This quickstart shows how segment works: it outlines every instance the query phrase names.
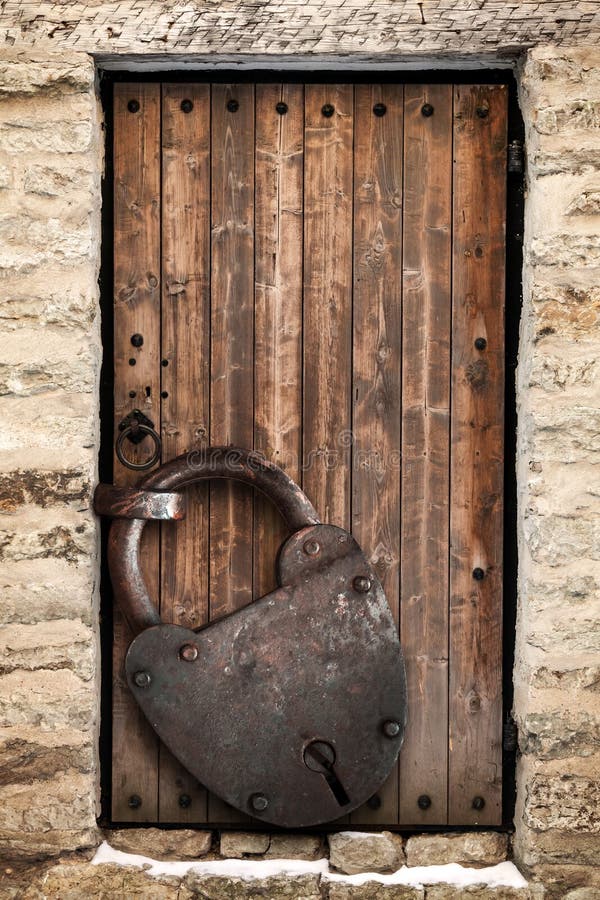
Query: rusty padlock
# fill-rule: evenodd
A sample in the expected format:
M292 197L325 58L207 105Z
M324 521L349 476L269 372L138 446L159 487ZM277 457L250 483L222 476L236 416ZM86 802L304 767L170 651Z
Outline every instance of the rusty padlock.
M321 523L310 501L289 476L257 453L227 446L194 452L172 460L143 478L134 490L99 484L95 497L96 512L115 517L109 536L108 560L115 596L136 637L127 651L126 671L129 687L152 727L177 759L207 788L232 806L266 822L285 827L311 826L339 818L372 798L389 774L399 753L406 721L406 689L404 665L396 627L380 583L355 539L345 529ZM255 602L196 631L162 622L148 593L139 565L142 530L148 518L178 519L184 516L182 488L197 482L215 478L240 480L263 492L279 509L291 533L280 549L277 561L278 588Z

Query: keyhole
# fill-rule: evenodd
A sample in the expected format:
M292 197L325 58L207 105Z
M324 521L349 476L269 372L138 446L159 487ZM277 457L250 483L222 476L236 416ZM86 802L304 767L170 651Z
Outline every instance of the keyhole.
M334 746L324 741L316 740L307 745L304 751L304 763L310 770L322 774L339 805L344 806L348 804L350 800L334 769L336 757Z

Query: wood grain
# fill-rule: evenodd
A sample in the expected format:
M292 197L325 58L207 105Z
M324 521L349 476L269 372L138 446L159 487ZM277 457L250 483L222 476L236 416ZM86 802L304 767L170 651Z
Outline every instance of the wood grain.
M400 823L420 825L443 824L447 821L448 691L448 555L451 272L452 182L452 87L448 85L406 85L405 100L403 273L402 520L401 638L407 669L409 722L401 754L400 777ZM418 797L428 796L432 804L426 809L419 808ZM429 118L422 113L423 104L432 105L434 112Z
M163 267L161 372L163 461L207 446L209 429L210 339L210 86L195 84L164 84L162 88L162 263ZM161 528L161 613L163 620L194 629L208 621L208 548L209 536L208 485L198 485L187 490L188 500L186 518L181 522L164 524ZM161 744L159 783L159 819L163 822L196 822L207 820L207 793Z
M452 824L498 825L501 820L502 750L502 555L503 471L505 192L507 89L503 86L456 86L454 90L454 168L451 450L450 578L450 682L449 817ZM477 338L486 338L487 348L478 351L474 343ZM473 809L474 797L483 797L484 809ZM484 578L477 581L472 572L481 568Z
M255 227L255 370L254 400L255 414L255 449L287 471L296 481L300 480L302 409L302 301L304 90L302 85L261 84L256 86ZM264 497L256 495L255 506L254 590L256 598L275 588L275 561L277 552L287 532L278 512ZM280 115L275 108L278 103L286 103L288 111Z
M352 287L353 91L352 85L311 85L305 87L305 124L304 319L303 486L323 522L350 528L351 456L351 417ZM321 109L326 103L335 107L332 117L324 116Z
M403 87L395 85L357 85L355 89L354 140L354 270L352 395L353 409L352 531L381 580L396 623L399 619L400 506L401 327ZM396 823L398 815L398 772L397 766L377 794L380 805L376 810L365 805L351 814L351 821L363 824ZM386 106L385 116L376 116L372 109L379 102Z
M118 424L129 411L138 407L160 428L160 85L120 83L114 86L114 423L114 439L118 434ZM115 822L156 822L158 815L158 740L139 709L127 686L124 669L124 656L132 637L119 609L114 607L112 813ZM158 603L159 539L157 523L149 523L144 532L142 547L143 571L151 595ZM124 467L114 456L114 484L121 485L135 484L140 474ZM135 461L146 459L150 453L149 440L137 446L125 442L125 453ZM143 335L143 345L137 349L130 344L133 333ZM130 805L131 796L140 797L141 805L135 809ZM140 104L137 113L127 109L130 100Z
M211 173L212 256L211 261L211 367L210 440L212 445L252 446L254 433L253 399L254 289L254 86L249 84L218 84L212 86ZM250 488L231 482L212 482L210 489L210 618L217 618L251 602L253 593L253 495ZM239 820L242 816L217 798L209 797L209 819L215 822ZM236 112L226 108L229 100L240 104Z

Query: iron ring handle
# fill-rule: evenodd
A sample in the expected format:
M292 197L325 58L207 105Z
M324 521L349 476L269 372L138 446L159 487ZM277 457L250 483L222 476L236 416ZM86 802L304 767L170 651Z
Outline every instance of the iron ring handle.
M163 491L174 491L199 482L215 479L235 480L250 485L264 494L277 506L292 533L320 522L316 511L304 493L284 471L257 452L231 447L213 447L182 455L164 464L141 479L137 486L140 490ZM145 519L115 519L111 526L108 543L108 564L115 595L134 634L162 622L150 597L141 572L140 550L142 534L146 523Z
M131 424L125 427L120 433L117 439L115 447L116 456L121 464L130 469L138 471L144 471L149 469L155 465L159 460L161 455L161 439L157 432L152 428L140 422L136 424ZM137 463L133 462L126 457L123 452L123 441L134 431L139 431L151 437L154 442L154 451L149 459L142 463Z

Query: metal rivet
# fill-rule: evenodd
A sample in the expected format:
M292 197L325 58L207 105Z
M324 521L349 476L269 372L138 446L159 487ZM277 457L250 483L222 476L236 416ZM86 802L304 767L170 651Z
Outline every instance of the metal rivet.
M474 253L476 258L482 258L483 256L483 248L479 246L478 245L475 249Z
M133 809L137 809L142 806L142 801L140 796L136 794L132 794L128 799L128 804L129 808Z
M193 108L193 103L192 101L188 99L183 99L185 100L182 100L180 108L186 114L191 112Z
M377 793L367 800L367 807L372 810L377 810L381 808L382 802L380 797Z
M374 105L373 110L374 115L378 117L383 117L387 110L387 106L381 102Z
M473 569L472 575L475 580L480 581L484 579L485 573L483 569L479 567L477 567Z
M485 802L484 798L480 796L473 797L472 805L473 809L480 811L484 808Z
M136 397L136 391L132 390L130 391L129 392L129 397L132 399Z
M479 118L483 118L482 119L487 117L489 113L489 109L486 107L481 106L476 108L476 114Z
M161 398L165 399L168 398L169 395L167 391L161 391Z
M253 809L257 812L261 812L267 809L269 803L267 797L263 794L257 793L250 796L250 804Z
M169 365L169 361L166 359L162 359L161 361L161 365L164 367L166 367Z
M127 107L129 112L132 113L136 113L140 110L140 105L138 101L134 99L133 99L128 102Z
M434 107L428 103L424 103L421 108L421 112L424 117L429 117L433 115L434 111Z
M275 108L278 114L282 115L286 114L288 110L288 106L285 102L281 101L280 101L276 104Z
M190 796L186 794L180 794L178 800L178 804L180 808L185 809L189 808L192 804L192 800Z
M229 99L226 105L229 112L234 113L238 111L239 107L239 103L238 101L234 99Z
M199 653L197 645L191 643L187 643L182 645L179 651L179 655L182 660L190 662L195 661L198 657L198 653Z
M474 342L474 345L476 349L482 351L486 349L487 343L486 339L482 337L477 337Z
M130 366L135 366L136 364L136 359L134 358L130 358L128 361Z
M134 674L133 680L136 686L143 688L148 687L151 682L151 678L148 672L143 671L139 671Z
M141 347L144 342L143 335L136 333L132 335L130 340L132 345L137 348Z
M383 723L382 729L384 733L387 737L392 738L396 737L400 734L401 728L400 723L394 720L388 720Z
M371 581L367 577L363 576L356 576L353 581L353 586L356 591L361 593L365 593L369 591L371 587Z
M327 118L332 117L335 111L333 104L325 103L322 107L321 111L323 116Z
M431 798L427 795L423 794L418 797L417 802L418 807L422 810L426 810L430 808L432 803Z
M309 556L315 556L319 554L321 548L317 540L312 539L305 542L303 546L303 551Z

